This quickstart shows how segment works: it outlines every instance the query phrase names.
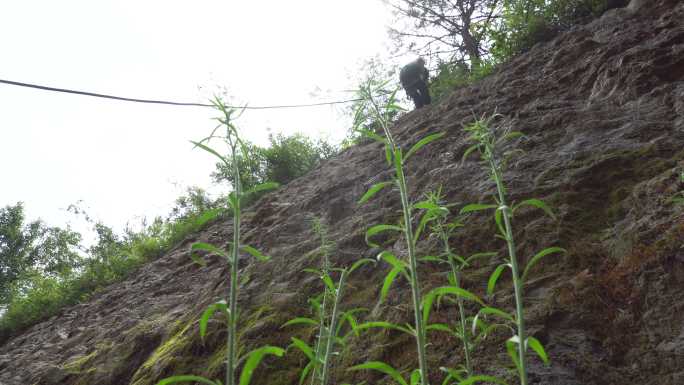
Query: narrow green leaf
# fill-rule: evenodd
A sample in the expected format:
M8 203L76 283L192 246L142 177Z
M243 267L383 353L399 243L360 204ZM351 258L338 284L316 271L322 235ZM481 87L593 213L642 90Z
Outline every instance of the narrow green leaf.
M429 318L432 308L434 302L437 296L433 290L426 295L422 298L420 307L422 310L423 325L428 325Z
M410 379L410 385L420 385L421 379L421 374L420 369L414 369L411 374Z
M478 296L467 290L459 287L449 286L443 286L445 287L440 287L432 290L437 296L441 297L447 295L454 295L462 298L466 300L472 301L484 306L484 303Z
M314 356L315 357L313 349L305 342L300 339L293 337L291 337L292 342L291 346L293 346L297 348L305 354L309 360L315 360Z
M479 149L479 144L475 144L467 148L462 157L461 163L465 163L466 160L470 154Z
M394 381L401 385L409 385L402 377L398 371L387 364L383 362L376 361L366 362L366 363L354 366L348 369L353 371L360 370L374 370L379 371L385 374L390 376Z
M431 290L428 294L423 297L421 305L423 312L423 322L427 325L433 304L435 299L446 295L453 295L472 301L476 302L484 306L484 302L476 295L464 289L453 286L443 286Z
M551 247L543 250L539 252L533 257L530 260L527 264L523 272L522 278L522 282L525 282L528 274L533 266L546 256L550 254L557 253L567 253L567 250L559 247Z
M378 328L394 330L400 331L408 334L413 336L416 334L409 329L403 326L388 322L384 321L372 321L366 322L358 325L358 330L363 330L373 328Z
M436 256L425 256L418 259L418 260L422 262L445 263L447 263L449 262L440 257Z
M381 289L379 304L382 304L385 300L394 281L397 275L403 271L403 268L398 267L394 267L386 276L383 282L383 285Z
M364 129L356 129L356 131L360 133L364 136L368 137L379 142L383 143L387 143L387 140L383 137L370 130Z
M479 318L481 314L479 312L474 316L472 321L471 334L473 335L477 335L477 328L480 322Z
M530 336L531 337L527 337L526 341L526 345L534 350L546 365L549 365L550 362L547 353L546 353L544 348L540 341L535 338Z
M396 175L399 175L399 170L401 170L403 165L403 154L401 148L395 148L393 154L394 166L397 173Z
M391 148L389 144L387 142L385 145L385 152L386 160L388 164L388 166L391 166L393 162L393 160Z
M176 383L181 382L197 382L209 385L218 385L218 383L216 382L200 376L190 375L180 375L176 376L168 377L164 379L159 381L156 385L164 385Z
M393 267L398 268L404 269L408 267L408 263L399 259L393 254L388 251L382 251L382 252L378 254L377 259L379 260L383 260L393 266Z
M313 367L315 363L314 361L309 361L307 365L305 366L300 375L299 385L302 385L306 379L308 374L311 370Z
M281 348L273 346L264 346L253 351L249 353L247 360L243 368L240 376L239 385L249 385L252 376L254 371L261 361L266 355L274 355L278 357L282 357L285 352L285 350Z
M203 313L200 319L200 335L203 340L206 335L207 326L209 320L217 310L224 312L224 314L229 315L229 310L225 300L221 300L208 306Z
M484 204L474 203L476 204L471 204L467 205L460 210L460 214L464 214L477 211L486 210L494 208L497 208L497 205L489 204Z
M352 264L352 265L348 270L348 274L352 273L359 268L365 265L370 263L375 264L376 262L375 260L368 258L364 258L359 260Z
M198 147L214 155L220 159L224 164L228 165L229 163L226 158L213 149L199 142L191 141L189 142L193 143L196 147Z
M281 328L282 328L294 325L300 325L302 324L307 325L318 326L318 321L305 317L297 317L288 321L282 325L281 324Z
M503 379L496 377L484 375L476 375L478 376L473 376L459 382L458 385L470 385L481 382L488 383L494 383L502 385L508 385Z
M437 324L431 324L426 326L426 330L429 331L439 331L448 333L453 334L453 331L448 325L439 323Z
M422 232L430 221L436 219L436 216L432 215L433 214L429 211L424 213L423 214L420 221L418 225L415 230L415 233L413 238L415 243L416 242L417 242Z
M329 274L325 273L320 277L325 284L328 290L332 291L330 292L335 292L336 290L335 284Z
M491 274L488 281L487 290L487 294L489 295L493 294L497 281L502 273L506 267L510 267L510 264L505 263L507 264L502 264L497 267L495 271Z
M253 247L248 245L242 245L242 250L248 253L260 261L263 262L270 260L270 257L263 254L259 251Z
M497 228L499 232L502 237L506 237L507 235L504 222L503 219L503 210L501 210L501 207L498 207L495 212L495 221Z
M440 211L445 208L442 207L429 200L425 200L417 203L413 205L413 208L418 209L432 211Z
M366 192L358 202L358 204L362 204L366 202L371 198L377 193L385 187L392 184L394 182L390 182L386 181L387 182L381 182L374 185Z
M521 132L517 131L512 131L502 137L501 140L501 141L505 141L513 139L524 136L525 135Z
M480 309L478 313L478 314L491 315L497 316L511 322L515 322L514 318L507 312L497 308L491 307L485 307L481 309Z
M221 256L226 257L230 254L227 251L212 245L208 243L200 242L196 242L191 245L191 255L195 253L192 252L200 251L204 251Z
M532 206L538 208L542 210L553 219L555 220L556 218L554 214L547 204L542 201L538 199L529 199L516 204L513 208L513 213L522 206Z
M483 252L479 253L476 253L469 256L465 261L466 264L469 265L474 261L482 258L486 258L495 256L499 253L495 252Z
M443 137L445 133L441 132L441 133L432 134L425 137L419 141L414 145L413 145L404 158L404 163L415 153L423 147L428 144Z
M379 247L379 245L375 243L370 240L373 236L386 231L393 231L402 232L402 227L394 225L380 224L382 225L376 225L368 229L365 236L366 241L369 246L374 247Z
M460 256L456 254L452 254L448 256L451 259L455 260L461 266L458 266L462 269L470 264Z
M506 346L507 352L514 364L519 373L521 373L521 367L520 358L517 351L517 346L516 346L519 342L519 337L516 335L506 340Z
M477 333L474 342L475 346L476 345L485 338L491 334L494 330L503 328L508 332L514 331L514 328L506 324L502 324L497 323L488 325L484 324L480 327L480 331L478 335Z
M352 309L343 313L341 317L343 321L346 320L352 330L357 337L359 334L357 329L358 327L358 322L354 314L358 312L367 311L367 309L363 308L355 308L357 309ZM344 322L340 322L340 327L344 326ZM337 334L339 334L340 329L338 329Z
M444 380L443 379L442 385L451 385L453 384L452 379L456 381L462 381L463 377L463 375L467 375L467 370L465 369L454 369L442 367L440 367L440 370L447 373L447 375Z

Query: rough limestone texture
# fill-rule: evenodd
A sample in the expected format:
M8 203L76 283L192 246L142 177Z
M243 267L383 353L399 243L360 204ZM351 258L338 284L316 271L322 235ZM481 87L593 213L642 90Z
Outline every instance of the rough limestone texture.
M677 175L684 167L684 3L674 0L654 0L646 6L612 10L590 24L571 30L513 60L480 83L460 89L443 102L402 116L393 129L405 149L429 133L444 131L447 137L418 152L408 163L408 180L413 200L441 185L450 203L490 202L494 187L476 157L460 163L468 144L462 126L481 114L502 114L498 122L526 134L514 144L526 153L512 159L505 177L512 200L539 197L555 208L556 221L531 210L519 212L514 223L523 261L545 246L563 246L569 254L549 258L535 268L533 280L526 286L526 313L531 334L545 344L553 362L547 367L533 357L530 366L532 384L609 384L682 385L684 379L684 208L669 199L684 188ZM201 341L197 321L204 308L227 293L225 263L214 257L205 268L192 263L187 248L196 239L225 245L231 233L230 221L215 224L113 286L8 340L0 349L0 385L121 384L149 385L171 374L197 374L222 379L226 336L218 321L210 323L208 339ZM301 270L318 265L314 256L319 244L311 229L311 218L322 218L335 245L332 259L339 267L379 252L365 245L364 232L370 225L398 222L400 204L396 191L386 189L362 208L355 203L368 187L391 177L380 144L369 142L352 147L300 178L261 199L245 216L244 241L274 257L270 263L258 263L244 257L241 267L242 341L249 349L266 343L286 347L291 336L310 338L313 331L304 327L283 329L279 326L291 317L308 315L307 298L321 289L317 279ZM351 340L336 359L332 383L389 384L389 380L372 371L348 372L345 368L369 360L382 360L404 370L417 366L414 341L398 333L370 331ZM469 268L464 278L465 287L484 297L487 277L504 257L504 245L495 236L491 216L475 215L452 242L452 248L465 255L480 251L499 251L499 256ZM343 305L374 308L387 265L364 267L353 275ZM305 357L294 351L282 359L267 359L256 373L254 384L296 384ZM503 331L490 336L475 352L475 367L480 373L508 376ZM463 360L459 343L442 335L431 334L431 381L441 384L439 366L455 367ZM386 302L367 318L411 322L408 283L398 281ZM444 284L445 272L437 266L422 266L420 273L426 288ZM490 304L511 308L510 278L504 275ZM385 237L383 246L405 256L402 237ZM444 303L436 312L435 320L453 321L454 308ZM436 253L437 245L430 239L418 243L422 254Z

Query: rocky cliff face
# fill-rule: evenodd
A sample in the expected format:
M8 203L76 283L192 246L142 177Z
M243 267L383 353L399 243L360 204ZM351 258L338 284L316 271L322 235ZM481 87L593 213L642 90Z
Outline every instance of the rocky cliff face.
M407 168L413 199L441 184L450 202L487 202L494 188L476 160L459 163L467 144L462 126L475 116L497 112L525 136L517 145L526 152L514 162L505 176L513 199L536 197L547 201L559 214L555 222L531 211L516 218L521 256L554 244L567 248L568 255L546 260L535 272L535 278L527 289L527 318L532 333L545 344L553 362L550 368L532 360L530 377L539 384L684 384L684 209L668 199L682 188L677 171L684 168L684 3L676 0L655 0L644 6L609 11L600 19L532 49L476 85L459 89L444 102L403 116L394 128L400 143L407 147L429 132L445 131L446 137L418 153ZM215 323L205 344L199 337L197 321L205 307L227 293L226 268L215 258L205 268L192 263L188 253L190 238L165 256L145 266L127 279L13 338L0 347L0 385L53 384L146 385L172 374L199 374L221 377L224 333ZM352 147L307 175L268 195L245 215L245 240L273 257L271 263L244 262L240 286L244 323L250 325L243 338L249 345L287 345L295 331L280 329L281 324L294 316L307 314L307 298L319 289L317 281L301 270L317 264L310 254L320 246L310 228L310 218L319 217L330 227L330 237L336 243L333 261L340 266L378 253L365 245L364 232L370 225L398 220L400 203L395 193L386 190L363 208L355 203L370 185L389 178L380 144L368 143ZM377 358L403 369L415 365L413 340L387 332L369 333L352 341L337 359L334 383L349 382L386 383L374 373L344 371L347 366ZM488 216L472 220L451 245L462 254L488 250L504 250ZM360 269L352 278L345 305L374 306L386 265ZM296 384L303 358L294 353L279 360L266 360L257 374L256 384ZM475 353L477 369L485 373L501 373L508 360L497 335ZM381 310L380 318L410 323L408 285L399 283ZM454 366L462 360L458 342L434 338L430 360L433 367ZM493 260L474 267L465 277L466 288L483 295L487 277L498 261ZM232 230L228 222L215 224L196 238L224 245ZM492 301L499 306L511 306L510 283L504 279ZM432 266L421 271L428 287L444 282L444 274ZM386 246L402 255L402 239L386 239ZM424 253L435 249L436 245L426 240L418 245ZM453 310L445 307L437 315L444 316Z

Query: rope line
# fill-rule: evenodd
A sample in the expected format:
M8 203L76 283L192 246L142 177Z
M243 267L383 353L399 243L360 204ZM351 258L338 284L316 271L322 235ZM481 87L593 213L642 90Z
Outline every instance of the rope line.
M31 88L53 92L67 93L72 94L131 102L153 104L158 104L178 106L209 107L213 108L214 106L210 104L156 100L131 98L91 92L52 87L40 85L0 79L0 83L22 87ZM330 105L343 104L363 100L359 98L351 99L338 101L303 104L283 105L259 106L226 106L230 108L243 109L280 109L291 108L312 107Z

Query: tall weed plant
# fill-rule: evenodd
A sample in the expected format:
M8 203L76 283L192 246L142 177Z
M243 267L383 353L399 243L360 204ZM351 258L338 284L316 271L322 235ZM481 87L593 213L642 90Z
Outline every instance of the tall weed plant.
M217 97L213 102L214 107L223 115L216 119L220 123L209 136L198 142L191 142L196 146L217 157L225 166L229 167L233 183L233 191L228 197L228 203L232 213L233 225L233 237L228 250L203 242L194 243L191 247L192 255L196 262L204 264L197 252L203 252L224 258L230 269L228 280L229 288L227 300L222 300L212 304L205 310L200 319L200 336L205 339L209 319L216 313L224 315L227 337L227 349L225 383L217 379L213 380L193 375L182 375L169 377L158 382L158 385L162 385L181 382L197 382L210 385L248 385L257 366L266 355L282 356L286 352L282 348L268 345L256 349L239 358L237 323L239 319L238 298L238 271L239 255L241 251L248 253L260 261L267 261L269 258L253 247L241 243L240 233L241 219L241 207L243 200L251 194L276 188L276 183L263 183L243 192L241 183L238 157L249 157L246 145L241 139L237 128L232 121L239 115L237 110L228 107ZM224 156L207 144L213 139L222 139L228 146L230 155ZM236 375L238 363L244 361L238 382ZM216 135L218 128L225 128L225 135Z
M298 325L313 326L317 332L314 347L309 346L304 340L293 337L291 347L298 349L307 357L309 361L302 371L300 376L299 385L303 384L309 376L311 385L327 385L330 381L332 359L336 354L337 346L345 346L352 333L359 333L356 329L357 321L356 314L365 311L365 309L357 308L346 310L341 309L341 303L348 276L363 265L375 262L371 259L362 259L357 261L348 268L333 268L330 262L330 256L331 244L328 240L326 227L318 220L314 220L314 230L320 239L321 269L306 269L306 271L314 274L322 280L324 292L309 299L311 305L316 318L302 317L297 317L285 323L283 327ZM333 279L333 272L340 276L336 285ZM345 323L350 326L345 331Z
M482 303L475 295L463 289L452 287L444 287L433 290L426 298L421 295L421 283L418 266L419 258L416 247L417 241L426 229L430 221L434 219L434 210L441 210L429 201L411 203L406 175L404 170L409 159L418 151L432 142L441 138L445 134L441 133L431 134L421 139L405 152L395 141L390 129L391 115L402 108L396 103L396 91L382 104L377 101L377 94L382 92L385 83L370 80L359 91L360 99L366 102L360 108L357 116L364 116L363 111L370 111L374 120L380 125L384 137L362 127L356 128L363 134L382 143L387 164L393 171L393 180L374 184L362 197L358 203L364 204L384 188L394 186L398 190L402 209L402 216L400 224L377 224L368 229L366 233L366 241L372 247L381 247L372 240L377 235L386 232L397 232L403 235L406 246L407 254L405 258L398 257L388 251L382 251L377 258L386 262L392 267L383 282L380 297L381 302L385 299L395 279L401 276L408 280L411 291L411 300L414 318L413 324L401 325L383 321L374 321L366 322L358 326L360 330L374 328L395 330L411 335L415 340L418 364L406 380L399 371L385 362L373 361L354 366L349 370L376 370L389 376L398 383L404 385L429 385L428 349L427 330L437 330L439 326L429 324L431 310L435 297L451 294ZM412 216L416 210L420 212L418 223L414 225Z
M464 363L455 368L448 369L442 368L449 374L442 384L450 384L452 380L456 382L464 381L474 377L475 373L473 362L473 351L494 328L481 320L477 323L473 315L467 313L465 303L468 293L463 291L462 280L462 272L479 260L495 256L495 252L483 252L464 257L456 253L450 245L450 240L456 231L464 227L463 218L450 218L451 208L456 205L446 203L442 194L441 187L435 191L428 193L426 201L422 204L429 210L423 218L430 222L431 235L437 239L442 248L442 253L434 256L422 257L423 261L435 262L443 266L448 266L448 282L452 289L444 288L435 288L426 296L430 304L448 299L457 304L458 320L452 324L437 324L431 325L434 330L444 332L454 337L462 343L464 358ZM481 301L477 298L473 299L477 302Z
M483 165L487 170L496 187L495 204L476 203L465 206L460 212L464 214L491 209L495 210L494 218L497 230L497 237L505 241L508 253L508 259L499 265L490 276L487 283L487 294L493 294L497 283L504 271L510 271L512 277L515 303L515 311L511 313L494 307L483 307L476 317L494 316L500 319L502 326L509 328L515 334L506 341L506 349L515 367L521 385L529 384L527 357L528 349L532 349L544 363L549 364L549 358L541 342L528 334L525 324L524 299L524 286L534 266L546 256L567 252L559 247L545 248L530 258L521 270L513 228L513 220L515 212L525 206L541 209L552 218L555 218L549 207L541 200L534 198L525 200L511 206L507 197L508 192L504 180L504 173L510 158L520 151L505 149L508 142L523 135L519 132L510 131L510 127L504 124L499 125L497 131L493 124L499 116L495 115L477 120L466 128L474 144L466 150L463 157L464 161L472 153L478 152ZM504 382L499 378L482 379L491 381Z

